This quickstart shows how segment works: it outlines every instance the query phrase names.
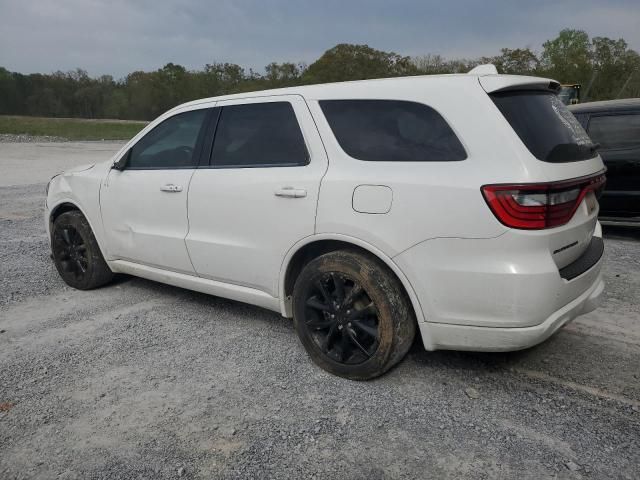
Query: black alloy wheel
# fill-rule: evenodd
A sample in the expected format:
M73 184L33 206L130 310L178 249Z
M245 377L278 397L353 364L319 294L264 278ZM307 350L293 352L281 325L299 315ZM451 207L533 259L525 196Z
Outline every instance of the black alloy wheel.
M411 303L400 281L380 259L366 252L349 250L337 250L319 256L306 264L296 279L292 295L294 324L302 344L313 361L328 372L353 380L367 380L381 375L395 365L405 356L413 341L416 329L415 317Z
M104 285L112 280L113 274L103 257L94 235L88 222L81 212L76 210L63 213L55 219L52 226L51 237L52 256L59 274L67 284L77 289L86 290L95 288Z
M322 352L337 362L348 365L363 363L374 355L378 347L378 320L376 307L359 282L345 275L331 272L323 275L314 282L313 288L308 291L305 314L305 326Z
M54 257L59 263L61 269L65 272L72 275L78 280L82 280L87 271L89 264L87 256L87 248L86 243L79 232L72 225L67 225L54 232L53 241L53 251Z

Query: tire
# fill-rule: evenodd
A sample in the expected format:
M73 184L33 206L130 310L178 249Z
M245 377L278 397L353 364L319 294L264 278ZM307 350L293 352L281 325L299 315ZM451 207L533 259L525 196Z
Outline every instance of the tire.
M105 285L112 280L114 275L106 263L91 229L85 217L78 211L70 211L62 214L54 221L51 236L52 253L55 265L62 279L71 287L82 290L89 290Z
M335 375L354 380L368 380L383 374L404 358L412 344L416 329L415 315L405 291L397 278L382 262L372 255L348 250L341 250L322 255L309 262L302 271L296 281L293 294L294 325L300 340L313 361L323 369Z

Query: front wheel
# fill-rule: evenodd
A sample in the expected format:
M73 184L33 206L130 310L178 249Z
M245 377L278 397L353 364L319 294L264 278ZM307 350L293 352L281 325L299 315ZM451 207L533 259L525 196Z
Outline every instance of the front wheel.
M69 286L82 290L87 290L99 287L111 281L113 274L104 259L91 229L85 217L78 211L70 211L62 214L54 221L51 236L52 252L55 265L61 277Z
M316 364L333 374L355 380L366 380L382 375L404 357L412 344L415 334L415 317L408 298L399 281L380 260L370 255L352 251L336 251L322 255L307 264L296 281L293 296L294 324L299 337L309 355Z

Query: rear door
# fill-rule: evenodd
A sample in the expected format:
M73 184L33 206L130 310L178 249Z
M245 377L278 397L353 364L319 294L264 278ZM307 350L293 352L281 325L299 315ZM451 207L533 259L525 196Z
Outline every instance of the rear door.
M191 259L198 275L215 280L255 288L276 297L280 268L285 254L299 240L314 233L316 211L320 181L327 168L327 159L311 115L303 98L295 94L218 102L218 120L209 164L197 170L190 184L188 208L190 227L186 242Z
M601 215L609 217L631 217L640 216L640 111L636 112L629 112L602 114L592 114L588 126L588 133L592 140L601 145L600 153L607 168L607 185L600 202L601 206Z

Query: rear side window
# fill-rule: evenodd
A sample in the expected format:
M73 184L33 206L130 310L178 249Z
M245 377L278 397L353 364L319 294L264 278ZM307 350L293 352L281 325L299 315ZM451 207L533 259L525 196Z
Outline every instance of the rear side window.
M369 161L419 162L438 161L457 161L466 159L466 153L460 141L441 115L429 106L417 102L386 100L328 100L318 102L341 148L354 159Z
M215 167L260 167L299 166L308 164L309 157L301 131L292 106L289 102L271 102L228 106L223 107L216 131L211 163Z
M169 118L158 125L148 133L132 147L127 164L127 169L160 169L193 168L197 163L195 151L198 139L207 111L202 109L178 114Z
M593 116L589 123L589 135L594 142L600 143L603 149L618 149L631 148L640 146L640 114L625 114L619 115Z
M559 163L585 160L596 156L596 150L584 129L578 121L557 96L551 92L525 91L510 91L491 94L491 98L514 130L532 154L540 160L553 163Z

